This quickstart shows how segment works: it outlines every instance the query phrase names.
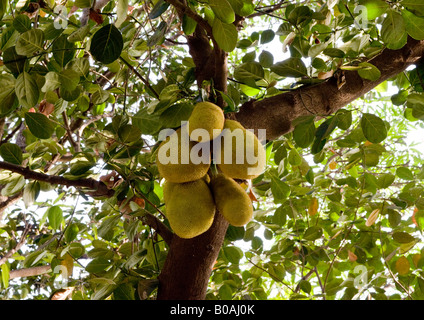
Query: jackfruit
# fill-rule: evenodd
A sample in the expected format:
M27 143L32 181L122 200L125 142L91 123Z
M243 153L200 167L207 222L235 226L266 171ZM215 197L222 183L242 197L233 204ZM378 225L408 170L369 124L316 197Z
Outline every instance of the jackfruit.
M219 173L211 178L211 187L217 209L230 224L234 226L242 226L246 224L251 220L253 213L253 208L251 200L246 192L237 182L221 173Z
M156 157L156 162L160 175L168 181L176 183L183 183L197 180L203 177L207 172L210 166L210 155L209 148L200 148L201 145L193 141L189 141L188 134L182 134L182 129L180 128L169 136L160 144Z
M195 106L188 120L189 134L192 140L200 142L205 142L210 141L216 138L221 132L223 128L225 120L223 110L218 106L212 103L208 102L198 102ZM202 136L202 131L192 132L197 129L204 129Z
M164 197L166 210L165 214L174 233L181 238L187 239L195 237L207 231L212 225L216 208L212 193L204 179L200 179L195 181L186 183L173 183L166 180L164 187Z
M266 163L266 153L264 148L254 133L245 129L238 121L226 119L223 130L221 135L219 148L214 147L214 157L218 167L223 173L229 177L236 179L252 179L258 176L264 171Z

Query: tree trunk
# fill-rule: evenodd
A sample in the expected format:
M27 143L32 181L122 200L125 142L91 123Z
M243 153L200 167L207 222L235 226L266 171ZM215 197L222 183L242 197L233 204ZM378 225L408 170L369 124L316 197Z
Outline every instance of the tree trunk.
M213 223L210 229L206 232L197 237L190 239L182 239L175 235L173 237L166 260L160 274L159 279L158 300L201 300L205 299L208 283L213 267L218 255L224 239L228 225L227 221L217 212Z

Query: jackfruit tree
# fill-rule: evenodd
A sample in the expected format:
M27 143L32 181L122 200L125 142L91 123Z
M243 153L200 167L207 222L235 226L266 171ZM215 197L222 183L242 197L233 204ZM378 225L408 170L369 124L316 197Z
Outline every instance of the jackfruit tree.
M145 300L247 300L424 299L424 168L423 164L424 74L424 9L423 0L205 0L116 0L0 0L0 299Z

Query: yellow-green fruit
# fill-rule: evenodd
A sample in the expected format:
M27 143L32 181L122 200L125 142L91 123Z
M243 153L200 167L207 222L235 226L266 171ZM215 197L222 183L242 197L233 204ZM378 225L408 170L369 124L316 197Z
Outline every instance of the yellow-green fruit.
M245 190L237 183L232 179L223 174L219 174L211 178L211 187L217 209L232 226L242 226L246 224L251 220L253 213L253 208L251 200Z
M195 237L207 231L212 225L216 208L212 194L204 179L200 179L195 181L181 184L173 183L167 181L164 186L164 195L166 210L165 214L174 233L181 238L187 239Z
M160 175L168 181L176 183L183 183L197 180L203 177L207 172L210 166L210 155L201 148L198 148L198 143L189 140L188 134L182 134L182 130L180 128L160 144L156 157L156 162Z
M225 120L223 110L215 104L208 102L200 102L195 105L191 115L188 120L189 126L189 134L192 139L199 142L206 142L215 139L220 133L223 128ZM203 129L203 131L199 130L193 133L195 129ZM202 133L199 135L197 134Z
M220 170L226 175L232 178L239 179L252 179L260 175L264 171L266 163L266 153L264 148L254 133L245 129L238 121L226 119L220 141L220 148L217 163Z

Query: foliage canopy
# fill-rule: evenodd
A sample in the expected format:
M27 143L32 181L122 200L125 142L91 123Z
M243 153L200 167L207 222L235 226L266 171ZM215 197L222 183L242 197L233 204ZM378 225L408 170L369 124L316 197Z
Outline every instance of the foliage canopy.
M154 159L161 130L178 127L189 118L195 102L213 99L220 101L227 115L236 114L247 103L272 97L337 79L339 88L344 86L344 72L357 72L364 82L379 80L382 72L368 61L386 50L401 50L411 39L424 41L424 8L422 0L339 0L291 1L212 0L102 1L81 0L69 1L40 0L0 1L0 191L0 229L1 299L58 299L62 296L74 299L154 299L157 291L159 275L168 253L168 244L152 226L151 219L167 224L162 185ZM267 170L252 181L249 192L255 208L254 219L244 227L229 227L209 280L206 299L424 299L424 251L423 244L424 212L424 172L422 153L408 138L413 130L424 127L424 64L403 70L334 114L318 114L313 110L292 122L292 131L266 142ZM192 54L189 39L201 30L209 37L210 44L228 54L226 88L216 87L212 76L199 82L198 56ZM46 267L41 274L17 275L19 271Z

